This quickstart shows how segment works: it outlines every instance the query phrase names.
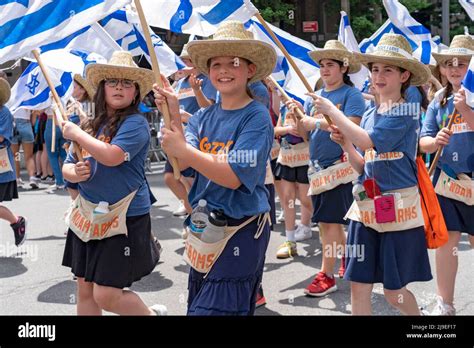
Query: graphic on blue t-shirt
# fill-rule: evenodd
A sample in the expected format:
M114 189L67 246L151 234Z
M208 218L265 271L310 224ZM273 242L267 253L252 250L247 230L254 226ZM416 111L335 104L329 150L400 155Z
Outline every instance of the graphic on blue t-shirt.
M437 167L441 169L445 165L451 168L456 174L461 173L469 173L474 171L474 132L461 114L457 113L454 117L452 128L453 134L450 138L449 144L445 146L438 162ZM451 95L448 99L446 105L442 107L439 99L435 98L429 105L426 114L421 132L420 137L430 136L431 137L436 137L436 135L442 128L446 127L453 116L454 106L454 97Z
M323 89L317 91L316 94L328 99L340 110L348 117L362 117L365 110L365 102L360 91L353 87L345 84L336 90L327 92ZM310 157L311 161L316 162L322 167L326 167L330 166L340 159L343 153L341 147L330 139L330 132L319 129L316 129L310 132ZM305 113L310 116L315 117L316 112L313 106L313 98L308 97L304 105Z
M211 181L207 177L196 171L195 179L189 195L189 199L191 206L195 207L200 199L206 199L211 210L222 209L227 216L238 219L263 213L269 211L268 194L264 184L267 161L273 141L273 129L268 110L260 102L252 101L246 107L236 110L223 110L220 102L200 110L190 119L185 132L187 142L200 151L213 154L227 153L227 162L241 182L241 186L235 190L223 187Z

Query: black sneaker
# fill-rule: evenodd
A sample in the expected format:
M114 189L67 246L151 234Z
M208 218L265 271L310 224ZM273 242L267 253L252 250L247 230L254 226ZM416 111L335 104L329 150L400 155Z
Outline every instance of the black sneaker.
M15 223L10 225L12 228L14 232L15 240L15 245L18 247L22 245L25 242L26 238L26 220L23 216L19 216L18 221Z

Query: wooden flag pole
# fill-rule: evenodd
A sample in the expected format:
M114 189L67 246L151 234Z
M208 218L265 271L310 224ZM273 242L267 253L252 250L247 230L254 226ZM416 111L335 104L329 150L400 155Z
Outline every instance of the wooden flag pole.
M260 13L255 14L255 15L259 21L270 35L275 43L280 49L303 83L309 94L314 92L313 88L309 83L286 49L272 30L268 25ZM330 126L332 123L331 119L327 115L323 115Z
M270 74L268 77L268 78L277 88L285 101L291 101L292 99L285 91L275 80ZM296 115L299 120L303 119L305 116L304 114L299 107L296 107ZM305 136L304 135L303 139L307 144L307 140Z
M38 50L34 49L32 52L46 80L59 111L63 121L68 121L64 108L55 88L55 87L50 78L48 71L44 65L40 57ZM76 142L73 142L75 151L78 161L83 161L81 150L79 146ZM55 135L55 122L53 122L53 135ZM52 117L56 118L56 114L53 109L54 116ZM54 146L55 142L54 140L52 147Z
M433 174L436 167L438 161L443 150L444 146L440 146L436 153L430 168L429 167L429 172L428 172L430 176ZM451 118L449 121L447 126L448 130L451 130L454 120L455 116L457 113L457 111L455 107Z
M143 9L141 5L140 0L135 0L135 4L140 20L140 21L145 37L152 65L152 69L155 76L155 80L161 89L164 87L161 78L161 74L158 60L154 48L145 15ZM165 127L169 129L171 128L171 119L168 104L164 102L163 107L163 115L164 119ZM175 179L178 180L181 176L177 159L173 157L169 157L169 160L172 166Z

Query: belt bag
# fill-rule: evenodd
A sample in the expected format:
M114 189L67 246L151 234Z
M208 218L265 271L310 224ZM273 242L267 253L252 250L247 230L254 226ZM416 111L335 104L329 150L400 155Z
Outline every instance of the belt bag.
M473 188L474 190L474 182L471 178L464 174L458 175L458 179L451 178L442 170L439 178L435 187L435 192L440 195L444 197L460 201L470 206L474 205Z
M291 145L287 148L281 147L277 161L279 163L286 166L294 168L304 166L308 164L310 158L309 151L309 146L305 143L300 143L295 145Z
M308 191L308 195L317 195L323 192L331 190L340 185L343 184L349 183L357 179L359 175L349 162L347 161L338 163L318 172L316 172L309 176L310 186Z
M376 223L374 201L371 199L367 199L360 201L354 201L344 219L350 218L349 219L360 222L365 226L373 229L381 233L385 232L400 231L406 230L422 226L424 226L424 221L420 201L420 197L417 186L412 186L414 187L385 192L388 193L400 193L402 199L396 199L395 205L396 213L396 221L388 223Z
M220 241L213 243L205 243L195 236L188 227L184 227L187 229L187 238L185 242L185 251L183 257L186 263L187 263L194 269L199 272L204 273L206 277L232 237L237 232L252 222L258 217L258 223L257 221L258 228L254 238L258 239L263 231L267 221L270 222L270 216L268 212L262 215L256 215L250 218L238 226L227 226L225 230L225 237Z
M137 191L134 191L118 202L113 205L109 206L110 212L103 214L94 213L94 209L99 205L89 202L80 195L73 201L69 212L66 218L70 229L84 242L91 240L99 240L122 234L127 235L126 216L129 206Z
M0 174L13 171L8 154L8 151L6 147L0 149Z
M274 184L274 179L273 174L271 168L270 162L269 161L267 162L266 171L265 181L264 183L265 185Z
M275 139L274 138L273 143L271 150L270 156L271 160L278 158L280 150L280 146L279 142Z

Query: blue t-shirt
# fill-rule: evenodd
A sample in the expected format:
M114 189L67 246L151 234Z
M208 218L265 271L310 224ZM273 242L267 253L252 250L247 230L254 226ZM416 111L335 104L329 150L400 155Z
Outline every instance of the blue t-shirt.
M252 101L246 107L236 110L223 110L220 103L216 103L205 109L200 110L190 118L185 134L187 142L200 151L215 154L225 149L229 149L228 158L230 166L242 184L238 189L234 190L221 186L213 182L195 170L195 179L189 195L190 206L195 207L200 199L206 199L210 210L222 209L227 216L237 219L270 211L268 200L268 192L264 185L267 161L273 141L273 127L269 115L269 111L260 102Z
M348 117L362 117L365 110L365 102L360 91L354 87L345 84L336 90L327 92L323 89L317 91L316 94L328 99L340 110ZM330 132L319 129L316 129L310 132L310 158L313 163L317 161L320 166L325 168L333 164L342 157L343 152L341 147L330 139ZM313 105L313 98L308 97L304 103L305 114L315 117L315 111Z
M189 78L190 77L186 77L178 82L176 89L178 96L179 102L186 112L193 114L200 109L199 105L196 98L193 90L190 85ZM216 90L209 79L205 75L201 74L196 77L202 80L201 90L205 96L209 99L216 100Z
M382 114L377 113L375 107L369 110L364 114L360 126L367 131L369 136L373 143L376 153L375 160L373 157L365 158L364 172L359 178L360 183L369 178L374 178L382 192L411 187L417 185L416 160L418 135L419 131L419 119L416 114L410 116L406 108L407 103L393 107L389 112Z
M0 148L7 148L8 156L12 170L12 171L7 172L0 174L0 183L7 183L15 180L16 178L14 161L12 152L10 148L11 142L13 135L13 117L9 110L6 106L0 107L0 136L4 137L4 140L0 144Z
M445 146L436 167L441 168L445 165L449 166L456 174L461 173L469 173L474 171L474 132L465 121L463 117L458 112L454 121L452 128L453 134L450 138L449 144ZM454 110L454 105L453 94L448 99L447 104L442 108L440 104L443 92L440 97L432 100L428 107L420 136L421 137L427 136L434 137L442 128L447 126Z
M270 95L267 88L263 83L262 81L256 81L248 85L249 88L253 96L256 101L261 102L268 110L270 107Z
M127 212L127 216L136 216L149 213L150 207L150 197L144 171L144 167L147 156L150 139L150 132L147 120L141 114L134 114L126 118L120 126L115 136L111 139L102 133L96 138L111 144L119 146L125 153L129 159L117 166L112 167L101 164L91 157L83 159L91 162L91 177L87 180L78 184L79 192L84 198L93 203L97 204L101 201L107 201L110 205L114 204L132 192L138 189L136 194L131 203ZM70 152L65 163L75 163L76 161Z

